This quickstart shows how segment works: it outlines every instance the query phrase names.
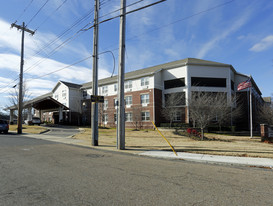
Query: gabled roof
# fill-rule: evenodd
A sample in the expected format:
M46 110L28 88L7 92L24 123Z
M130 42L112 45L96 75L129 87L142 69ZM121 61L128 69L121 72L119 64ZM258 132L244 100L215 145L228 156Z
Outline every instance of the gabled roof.
M52 90L53 94L54 92L60 84L64 84L65 85L69 88L72 88L79 89L83 86L81 85L68 82L62 81L59 80L58 82Z
M193 65L212 66L225 67L229 67L234 71L236 72L232 65L220 63L212 61L210 61L194 58L187 58L180 60L166 63L146 68L126 73L125 74L125 80L128 79L133 79L155 74L157 72L164 69L169 69L181 66L189 65ZM117 82L117 74L116 76L110 77L103 79L99 80L98 83L99 85L103 85ZM92 88L92 82L89 82L82 85L82 89L88 88Z
M35 102L40 101L42 99L49 98L47 97L52 97L52 92L48 92L50 93L47 93L43 95L40 96L28 101L23 102L24 107L32 104ZM17 109L17 107L18 106L14 105L12 106L11 106L7 108L4 109L6 110L13 109Z
M49 93L42 95L31 100L27 101L23 103L23 107L26 108L30 106L36 109L48 110L53 109L58 109L59 107L63 107L64 110L68 110L70 109L66 106L62 104L53 98L52 97L52 92L49 92ZM4 109L7 110L16 110L17 108L15 104L14 106L12 106Z
M63 81L59 81L64 84L70 88L77 88L77 89L82 87L82 85L72 83Z

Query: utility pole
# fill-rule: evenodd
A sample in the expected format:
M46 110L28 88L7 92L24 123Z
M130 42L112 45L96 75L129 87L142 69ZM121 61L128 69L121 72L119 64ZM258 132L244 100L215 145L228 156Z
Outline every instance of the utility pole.
M24 56L24 33L25 31L30 33L30 34L34 35L35 31L30 30L26 28L24 21L22 25L22 26L16 24L16 22L12 24L11 23L11 28L15 27L19 30L22 30L21 50L21 61L20 68L19 85L19 92L18 105L18 109L17 132L18 134L22 134L22 119L23 101L23 94L22 96L23 90L23 74Z
M94 17L94 23L93 42L93 72L92 91L92 95L97 96L98 94L98 30L99 26L98 22L99 4L99 0L95 0ZM91 114L91 118L92 138L92 146L98 146L98 103L96 102L92 102Z
M124 81L125 61L125 40L126 12L126 0L121 0L121 4L120 5L121 9L120 14L120 29L119 50L119 60L118 81L118 92L119 90L118 97L118 125L117 129L118 139L118 149L120 150L124 150L125 148L125 122L124 101Z

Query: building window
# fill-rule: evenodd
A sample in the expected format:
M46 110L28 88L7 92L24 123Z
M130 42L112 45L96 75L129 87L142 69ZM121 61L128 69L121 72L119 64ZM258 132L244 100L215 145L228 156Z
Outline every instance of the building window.
M83 98L85 99L87 96L87 91L83 91Z
M180 87L184 87L185 85L185 78L179 78L181 79L176 79L164 81L164 89L168 89Z
M108 122L108 114L104 114L103 117L103 122Z
M62 97L65 98L66 98L66 90L62 90Z
M176 92L178 93L174 93L166 94L164 95L165 99L165 105L166 107L175 106L182 106L186 104L185 92Z
M108 100L104 100L104 103L103 103L105 111L108 107Z
M114 105L115 107L118 106L118 100L116 99L114 99Z
M148 104L149 102L149 94L145 94L141 95L141 104Z
M141 112L141 115L142 121L146 121L150 120L150 112Z
M125 89L131 89L132 87L132 80L127 80L129 81L126 81L124 85Z
M125 121L128 122L132 122L132 113L125 113Z
M117 114L114 114L114 122L117 122Z
M56 93L54 98L57 100L58 100L58 93L57 95Z
M226 78L211 78L195 77L191 77L191 86L206 87L226 87Z
M126 96L125 99L125 105L132 105L132 96Z
M107 94L108 92L108 86L103 86L102 89L102 94Z
M118 85L116 84L114 84L114 91L116 92L118 89Z
M141 78L141 86L148 86L149 84L149 77L143 77L145 78Z
M181 114L183 114L179 111L178 111L174 114L173 121L181 121Z

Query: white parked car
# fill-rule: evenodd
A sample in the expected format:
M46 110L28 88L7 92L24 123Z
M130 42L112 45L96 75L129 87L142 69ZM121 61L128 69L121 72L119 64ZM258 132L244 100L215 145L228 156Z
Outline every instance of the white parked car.
M39 125L41 124L41 121L39 117L34 117L33 116L32 121L25 120L25 124L30 125L36 125L34 124Z

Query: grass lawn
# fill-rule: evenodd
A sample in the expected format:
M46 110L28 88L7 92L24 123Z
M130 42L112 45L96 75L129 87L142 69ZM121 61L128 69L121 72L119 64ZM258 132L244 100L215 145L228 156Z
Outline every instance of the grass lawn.
M260 138L256 137L252 139L248 136L233 136L229 135L209 134L204 134L210 141L198 141L191 138L190 137L177 134L175 132L168 130L161 130L162 133L174 147L176 151L183 152L199 153L203 154L224 155L236 156L253 157L264 157L273 158L273 144L270 144L261 142ZM133 150L172 150L167 143L160 135L157 131L153 130L145 130L135 131L132 129L125 129L125 139L126 149ZM114 147L116 146L116 128L103 129L99 128L99 146ZM91 140L91 128L81 128L81 132L73 137L77 139Z
M22 132L25 133L40 134L42 132L46 131L47 129L45 127L33 125L22 125ZM9 131L17 131L17 125L10 125L9 127Z

